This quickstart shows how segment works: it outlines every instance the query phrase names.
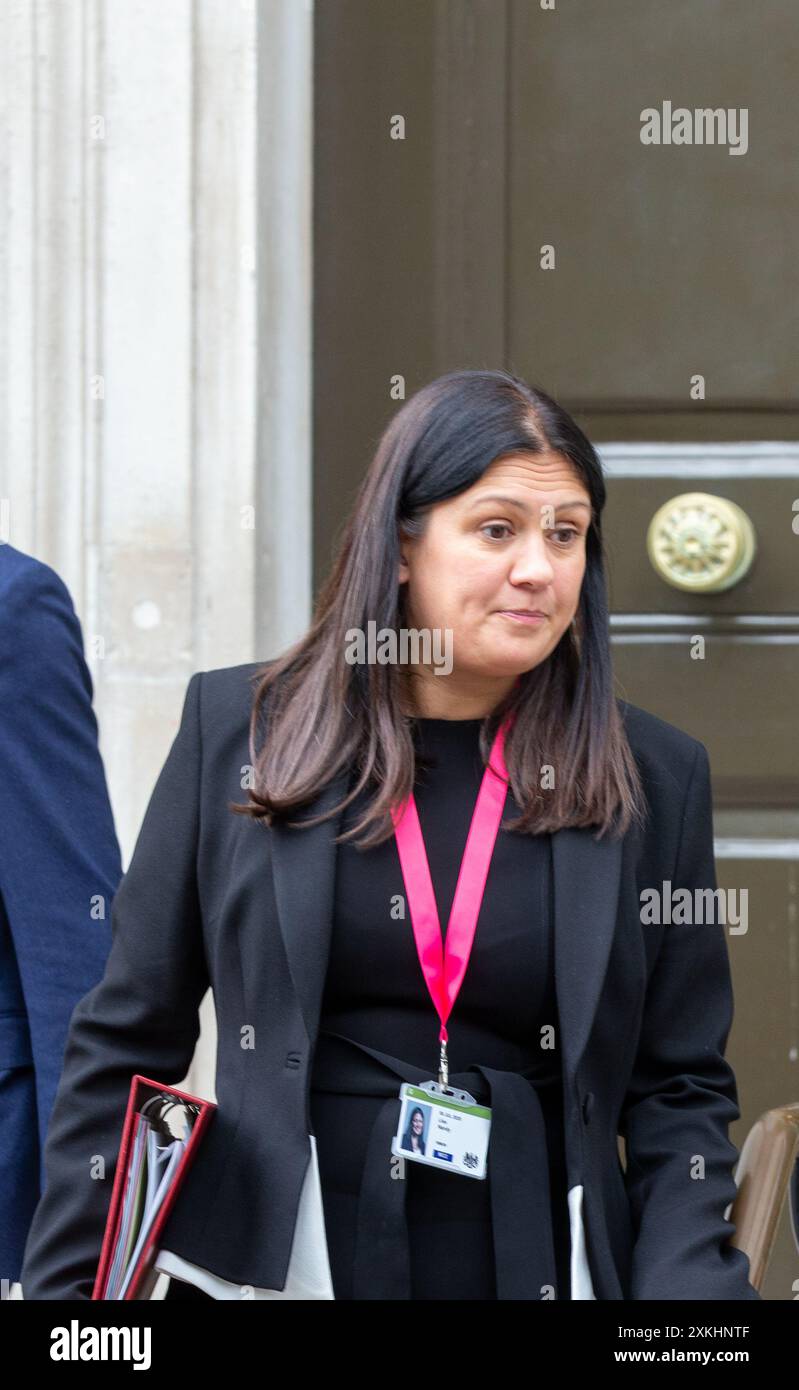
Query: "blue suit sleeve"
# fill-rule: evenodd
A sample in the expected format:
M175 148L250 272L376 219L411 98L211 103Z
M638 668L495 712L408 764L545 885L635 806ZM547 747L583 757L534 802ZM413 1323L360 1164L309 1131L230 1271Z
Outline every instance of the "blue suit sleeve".
M84 658L81 630L68 590L50 566L29 558L7 578L0 591L0 890L2 900L3 962L1 992L0 1064L28 1055L34 1071L39 1148L42 1152L62 1065L70 1018L77 1003L102 976L111 945L111 904L121 878L120 854L98 741L91 677ZM37 1178L43 1181L43 1162Z

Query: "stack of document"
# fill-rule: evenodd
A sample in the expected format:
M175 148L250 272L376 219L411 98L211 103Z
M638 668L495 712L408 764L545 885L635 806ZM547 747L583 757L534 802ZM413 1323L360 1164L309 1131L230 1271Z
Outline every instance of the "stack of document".
M161 1126L156 1127L142 1112L134 1116L135 1132L119 1229L113 1250L108 1284L105 1298L109 1300L124 1300L134 1271L137 1267L146 1241L172 1182L178 1165L186 1148L185 1140L178 1138L165 1139Z
M199 1141L216 1108L216 1104L137 1074L132 1078L109 1211L92 1299L119 1301L150 1298L159 1275L154 1266L161 1235L198 1148Z

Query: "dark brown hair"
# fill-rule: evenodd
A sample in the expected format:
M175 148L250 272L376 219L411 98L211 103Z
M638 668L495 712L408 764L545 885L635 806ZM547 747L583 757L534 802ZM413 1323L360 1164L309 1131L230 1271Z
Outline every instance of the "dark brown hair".
M521 816L506 827L536 833L572 826L599 825L598 839L610 830L622 836L633 820L643 820L647 803L614 693L600 516L607 497L601 466L594 447L565 410L541 390L502 370L461 370L440 377L419 390L397 411L382 435L343 532L336 559L317 600L311 625L302 639L256 672L249 741L254 780L246 807L231 803L231 809L271 823L314 802L322 788L344 768L353 771L349 793L324 815L287 823L313 825L332 817L367 787L373 792L358 823L337 838L368 848L394 833L388 808L403 801L414 785L416 761L412 725L401 709L402 672L398 666L347 662L344 657L348 631L403 627L406 586L398 583L399 529L421 535L432 506L471 487L498 456L555 452L569 460L591 494L592 518L586 537L586 566L576 620L546 659L517 680L509 694L482 722L479 747L485 764L499 720L512 712L513 726L504 745L508 776ZM539 778L544 764L557 769L555 789L542 790Z

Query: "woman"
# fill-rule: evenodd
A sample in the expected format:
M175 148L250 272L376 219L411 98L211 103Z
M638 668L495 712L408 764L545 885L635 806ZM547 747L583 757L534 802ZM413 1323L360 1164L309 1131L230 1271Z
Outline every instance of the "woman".
M758 1299L724 1213L736 1192L728 1124L739 1116L734 1075L724 1056L733 1005L723 925L647 919L641 893L715 888L709 765L702 743L614 696L600 522L606 492L595 449L551 398L504 371L460 371L432 382L401 407L381 438L308 633L276 661L192 676L178 734L154 791L131 865L114 902L114 945L104 980L76 1008L48 1144L48 1187L36 1215L21 1280L25 1297L89 1297L111 1186L87 1179L87 1154L105 1154L111 1177L131 1072L170 1082L185 1075L198 1032L197 1006L210 980L218 1018L217 1113L164 1231L159 1268L215 1297L479 1299ZM419 1089L440 1119L430 1155L399 1158L400 1088Z
M403 1149L416 1153L425 1153L424 1134L424 1113L418 1105L412 1109L409 1122L404 1134L402 1142Z

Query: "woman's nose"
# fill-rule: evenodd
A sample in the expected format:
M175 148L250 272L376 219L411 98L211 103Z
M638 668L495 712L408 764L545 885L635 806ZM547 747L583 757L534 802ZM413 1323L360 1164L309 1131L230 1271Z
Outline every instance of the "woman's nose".
M547 548L547 533L543 530L539 533L532 534L515 555L510 577L515 582L532 582L538 584L551 582L554 572L551 558Z

